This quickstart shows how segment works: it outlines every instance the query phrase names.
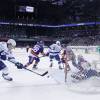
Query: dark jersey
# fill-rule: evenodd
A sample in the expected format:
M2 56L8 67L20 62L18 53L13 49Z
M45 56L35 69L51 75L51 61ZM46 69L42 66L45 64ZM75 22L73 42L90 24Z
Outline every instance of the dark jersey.
M37 45L37 44L32 48L32 52L33 51L35 55L39 55L38 54L43 52L43 46Z

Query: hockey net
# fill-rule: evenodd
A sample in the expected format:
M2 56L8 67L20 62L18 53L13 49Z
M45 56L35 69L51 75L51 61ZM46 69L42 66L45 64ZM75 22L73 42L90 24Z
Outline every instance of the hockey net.
M96 70L96 71L100 72L100 53L98 49L98 46L70 46L74 52L77 58L77 55L81 54L91 65L91 68ZM73 90L78 92L82 92L83 94L83 92L86 93L93 93L100 92L100 77L94 77L96 76L92 77L88 79L82 81L74 84L70 83L70 85L68 85L68 88L73 91ZM87 65L82 65L85 66Z
M81 54L89 63L91 63L92 66L90 67L97 69L95 70L100 70L100 55L99 46L70 46L74 52L76 56Z

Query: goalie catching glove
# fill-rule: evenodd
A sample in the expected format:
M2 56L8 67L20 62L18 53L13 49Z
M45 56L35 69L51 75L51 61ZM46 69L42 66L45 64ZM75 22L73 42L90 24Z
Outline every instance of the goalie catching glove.
M22 64L18 62L16 64L15 62L15 67L16 65L18 69L22 69L23 68L23 64Z

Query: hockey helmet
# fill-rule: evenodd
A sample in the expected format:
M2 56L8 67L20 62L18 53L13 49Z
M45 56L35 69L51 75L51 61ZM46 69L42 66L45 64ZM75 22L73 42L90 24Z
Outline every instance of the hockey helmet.
M56 41L56 44L59 45L61 44L60 41Z
M16 41L13 39L9 39L7 42L8 48L11 49L15 47L16 45Z
M45 45L43 44L45 43L41 40L42 41L38 41L37 44L41 46Z

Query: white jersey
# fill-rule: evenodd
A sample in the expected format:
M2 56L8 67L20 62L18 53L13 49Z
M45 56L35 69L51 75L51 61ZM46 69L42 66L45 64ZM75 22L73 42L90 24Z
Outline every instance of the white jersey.
M12 51L8 49L7 44L6 42L0 42L0 55L6 55L8 61L13 62L11 63L16 63L15 59L12 54ZM0 60L2 60L1 58Z
M61 50L61 46L56 44L52 44L49 48L49 51L50 55L55 55L59 54Z

